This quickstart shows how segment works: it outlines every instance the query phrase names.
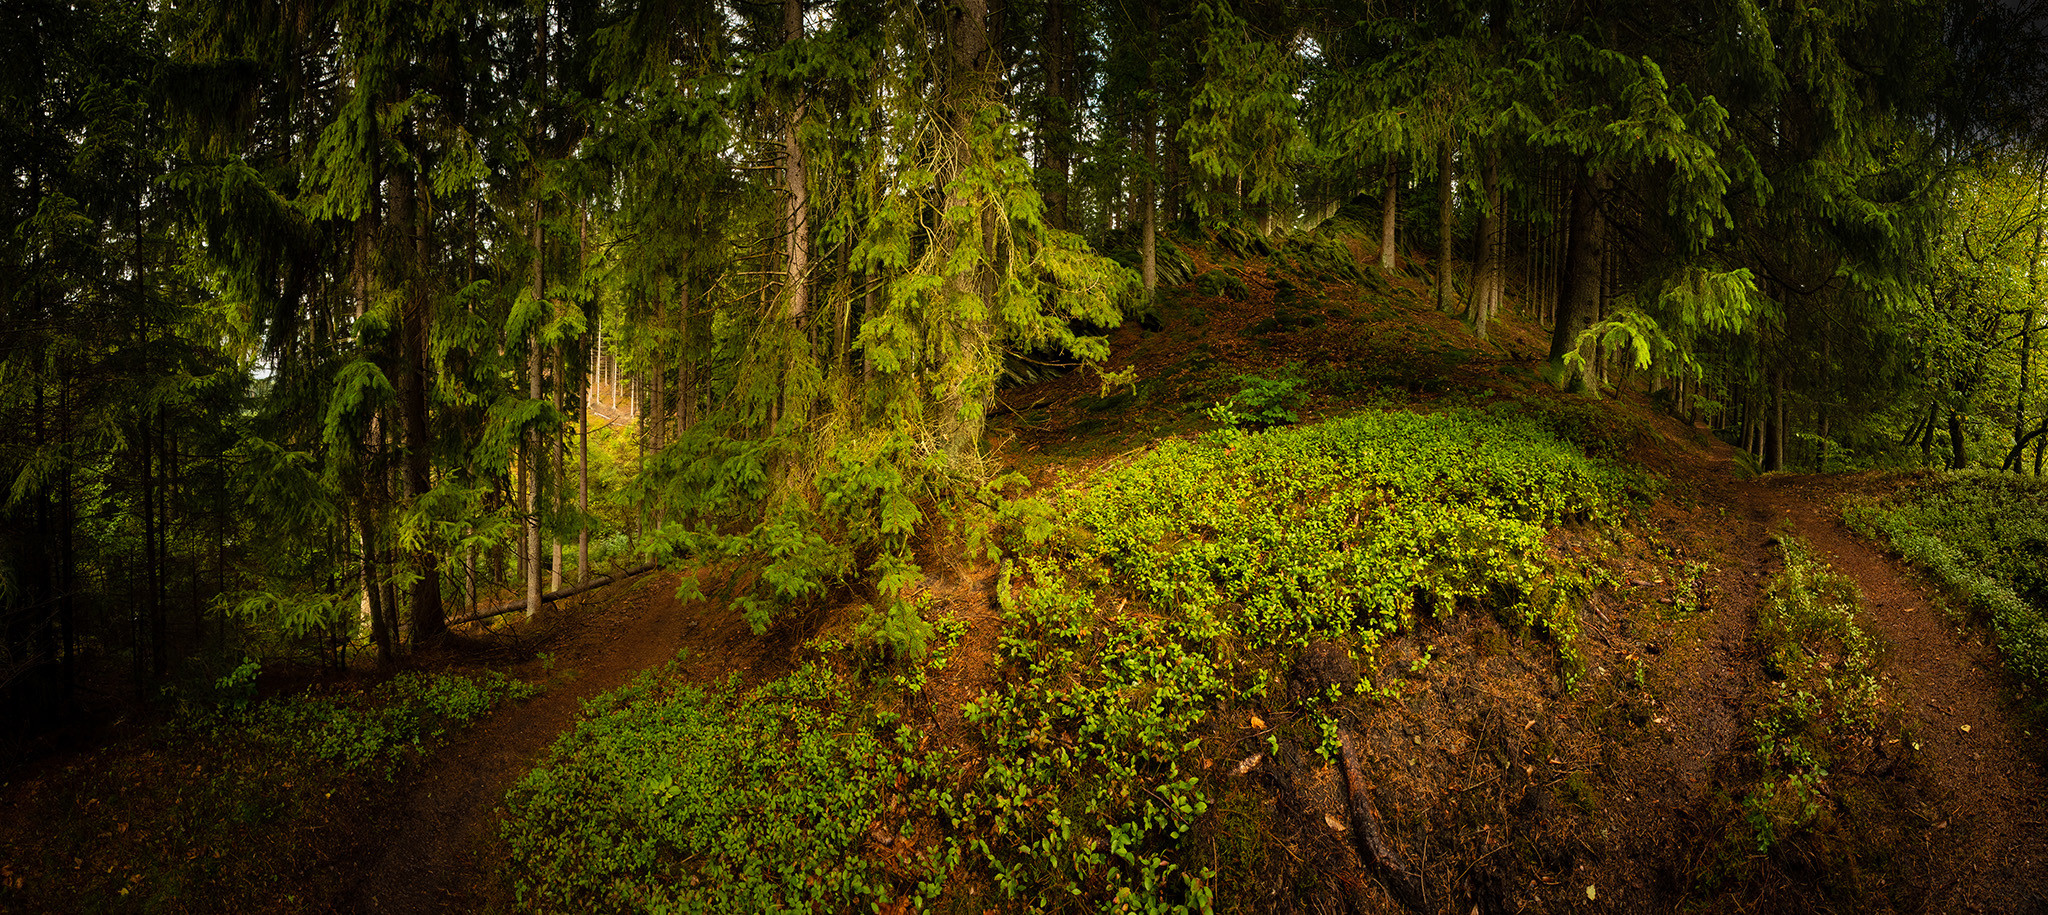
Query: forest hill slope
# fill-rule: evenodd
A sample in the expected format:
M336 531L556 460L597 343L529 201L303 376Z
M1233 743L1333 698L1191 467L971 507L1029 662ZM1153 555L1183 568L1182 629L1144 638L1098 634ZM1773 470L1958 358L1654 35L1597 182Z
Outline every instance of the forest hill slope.
M1271 689L1208 708L1183 765L1210 799L1182 841L1190 866L1209 870L1218 911L1508 912L1527 911L2036 911L2048 894L2039 739L2006 701L1998 660L1879 552L1842 530L1831 500L1867 484L1858 478L1740 477L1729 450L1630 394L1598 402L1553 396L1530 371L1540 336L1510 313L1485 344L1429 309L1416 281L1396 275L1379 294L1315 287L1247 262L1203 266L1237 280L1196 280L1167 298L1162 330L1120 329L1113 370L1138 367L1136 389L1109 390L1077 374L1007 391L998 452L1038 481L1086 481L1123 466L1173 432L1207 428L1194 414L1238 385L1232 374L1272 376L1292 362L1318 395L1304 415L1337 417L1365 410L1444 412L1502 399L1536 413L1618 463L1645 468L1665 481L1654 500L1615 524L1563 524L1542 545L1587 572L1573 662L1482 608L1424 614L1358 661L1326 642L1268 656ZM550 691L502 710L428 760L393 792L364 792L329 817L341 834L304 873L277 876L298 899L271 908L414 912L514 908L500 799L578 719L579 701L646 673L678 682L760 684L817 661L952 757L947 772L969 779L1005 761L967 710L1017 677L1002 643L1018 635L995 567L944 560L959 550L932 545L922 606L959 627L946 665L916 669L920 688L899 689L904 672L849 657L861 601L847 593L756 636L726 603L673 599L679 579L666 573L591 593L526 623L475 636ZM1764 731L1759 722L1784 720L1786 685L1801 682L1760 620L1780 597L1793 539L1861 589L1853 620L1881 643L1866 715L1799 735ZM908 892L928 854L982 827L903 810L848 853L872 859ZM999 896L984 872L953 871L931 909L983 911ZM1328 725L1347 737L1355 771L1318 753ZM1790 736L1812 739L1826 766L1792 765L1784 749ZM0 842L32 842L33 823L0 827ZM1851 667L1847 652L1823 646L1816 667ZM1357 836L1369 821L1383 838L1383 861ZM1354 683L1371 687L1338 703L1321 699ZM1387 861L1414 878L1406 894Z
M1359 735L1390 842L1430 888L1426 908L1443 911L1672 910L2033 911L2048 894L2039 812L2048 809L2038 741L2006 697L2010 688L1995 655L1877 550L1843 531L1834 499L1864 482L1821 477L1743 478L1731 449L1627 394L1577 421L1634 439L1629 458L1667 478L1669 488L1638 523L1617 531L1569 530L1556 538L1556 550L1593 559L1610 571L1583 614L1586 678L1575 691L1560 691L1552 668L1485 616L1456 615L1381 646L1367 680L1402 683L1402 701L1344 719ZM1427 309L1423 283L1395 274L1382 294L1314 287L1260 262L1211 262L1193 251L1193 280L1164 294L1159 331L1119 330L1110 370L1135 369L1139 384L1120 394L1073 375L1006 392L1013 414L996 430L1004 454L1045 482L1186 425L1192 409L1237 387L1218 377L1268 375L1292 361L1317 390L1316 413L1341 414L1345 398L1464 402L1474 397L1550 400L1527 367L1540 359L1540 335L1510 314L1486 344ZM1771 799L1793 782L1760 745L1758 728L1779 685L1757 625L1758 606L1783 568L1781 537L1803 538L1865 594L1854 619L1884 646L1871 726L1845 734L1798 830L1758 847ZM1320 826L1312 798L1340 775L1303 762L1304 745L1266 746L1291 713L1272 707L1249 711L1214 753L1214 765L1232 770L1263 754L1240 784L1224 784L1221 819L1261 823L1262 853L1227 835L1213 838L1216 860L1239 848L1237 872L1219 878L1219 896L1248 892L1222 908L1283 911L1359 905L1358 884L1381 885ZM1397 898L1377 890L1378 908L1400 909Z

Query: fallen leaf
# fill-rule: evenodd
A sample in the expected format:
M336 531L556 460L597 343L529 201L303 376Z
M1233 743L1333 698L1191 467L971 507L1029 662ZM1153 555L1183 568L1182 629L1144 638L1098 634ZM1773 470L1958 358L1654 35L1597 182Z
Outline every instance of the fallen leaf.
M1968 733L1971 731L1971 727L1966 724L1960 726L1960 730L1964 733Z
M1256 714L1250 714L1249 719L1250 728L1258 729L1262 729L1266 727L1265 722Z
M1342 820L1331 814L1326 813L1324 816L1324 821L1327 827L1333 831L1341 833L1348 831L1348 827Z
M1586 888L1585 893L1588 900L1595 900L1597 897L1596 885L1590 884Z

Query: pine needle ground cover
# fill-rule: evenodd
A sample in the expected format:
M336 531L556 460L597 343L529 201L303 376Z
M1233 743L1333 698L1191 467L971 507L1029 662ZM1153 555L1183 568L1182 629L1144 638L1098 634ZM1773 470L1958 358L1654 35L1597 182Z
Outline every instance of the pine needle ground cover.
M1197 836L1221 829L1220 715L1273 702L1287 663L1313 640L1362 658L1422 616L1484 611L1553 645L1560 679L1576 676L1577 595L1588 572L1555 558L1544 537L1560 525L1618 520L1641 493L1641 482L1565 442L1539 420L1506 407L1432 413L1371 412L1310 426L1179 439L1046 498L1060 524L1018 532L996 583L1003 621L992 684L962 710L966 735L925 733L883 710L919 681L880 675L836 643L814 643L814 663L752 691L689 689L653 677L591 705L584 722L510 797L509 837L523 902L540 910L759 911L991 905L1010 911L1208 911L1229 888ZM1398 696L1397 689L1363 680L1316 696L1298 726L1326 756L1336 753L1335 708Z

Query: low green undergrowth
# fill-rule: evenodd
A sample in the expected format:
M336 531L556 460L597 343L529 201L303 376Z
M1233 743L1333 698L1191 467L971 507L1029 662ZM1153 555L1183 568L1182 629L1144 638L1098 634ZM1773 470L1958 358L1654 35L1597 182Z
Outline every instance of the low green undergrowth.
M1173 620L1097 611L1092 593L1068 585L1051 566L1038 565L1010 606L1000 654L1013 675L964 710L988 747L986 769L965 787L955 807L955 819L983 827L966 842L969 862L987 867L1005 911L1109 910L1147 912L1206 911L1212 902L1214 873L1202 863L1187 861L1182 842L1210 802L1194 756L1202 723L1230 690L1224 667L1212 655L1218 632ZM1011 583L1006 575L998 593L1011 595Z
M1569 661L1578 625L1567 572L1550 559L1541 539L1553 528L1566 522L1615 519L1639 482L1560 440L1539 422L1505 410L1460 409L1428 415L1386 411L1253 435L1224 430L1200 439L1169 442L1074 498L1070 556L1158 608L1190 621L1211 615L1254 647L1299 645L1317 637L1355 636L1370 644L1399 628L1418 609L1446 613L1461 605L1485 605L1552 638Z
M869 613L867 627L810 643L826 661L754 690L689 688L651 677L603 698L508 799L512 867L521 905L539 911L838 911L912 908L1054 912L1206 912L1225 891L1200 837L1214 830L1221 712L1298 701L1304 730L1322 724L1324 749L1334 746L1333 703L1382 695L1365 682L1350 696L1268 696L1274 678L1309 641L1330 640L1362 656L1422 613L1488 610L1552 641L1572 676L1582 571L1555 557L1542 539L1559 524L1617 519L1641 484L1561 440L1540 421L1505 410L1455 409L1427 416L1388 412L1254 433L1231 429L1172 443L1059 496L999 503L1000 530L985 543L1006 556L995 592L1003 611L991 684L959 710L977 751L967 761L925 753L923 735L875 708L931 702L924 677L949 662L964 629L942 616L929 653L886 653L903 675L875 674L876 652L863 647L888 617ZM875 843L875 830L903 841Z
M919 733L849 698L838 673L816 664L749 691L735 681L712 690L688 686L650 674L586 704L584 721L555 744L547 759L509 792L504 835L511 849L511 867L521 909L545 912L797 912L865 910L902 899L925 903L937 895L945 863L925 857L944 847L926 842L910 861L887 849L910 849L918 820L936 807L938 759L918 752Z
M1852 526L1864 534L1880 534L1907 559L1925 569L1955 593L1971 611L1990 623L2009 669L2033 690L2048 687L2048 482L1989 474L1950 474L1880 503L1853 506L1844 514Z
M312 867L329 835L340 795L355 803L377 783L395 779L406 767L506 700L531 696L539 687L493 673L481 676L403 673L366 691L303 694L263 700L254 699L252 664L222 677L210 694L225 701L191 704L157 735L134 748L91 757L56 775L14 812L20 823L52 823L27 846L0 848L0 859L12 863L0 880L0 910L104 911L137 909L155 911L290 910L322 892L291 879Z
M1759 854L1812 829L1832 814L1829 777L1838 757L1850 747L1876 740L1878 699L1875 644L1854 619L1862 597L1853 583L1831 570L1800 541L1781 540L1785 569L1771 584L1758 611L1756 639L1763 649L1765 673L1772 682L1764 691L1765 705L1754 721L1757 760L1764 775L1743 802L1750 835Z
M1195 440L1172 441L1062 497L1056 515L1067 520L998 584L1006 609L999 683L965 710L987 748L988 766L956 796L955 819L976 825L962 865L989 878L1003 911L1209 911L1220 895L1254 888L1220 886L1216 863L1196 847L1218 797L1214 773L1219 710L1288 703L1288 697L1267 694L1275 674L1309 641L1328 640L1365 655L1421 614L1487 609L1553 641L1568 680L1576 673L1577 599L1585 574L1554 557L1542 538L1562 523L1616 520L1641 484L1557 438L1543 423L1508 410L1458 409L1430 415L1376 413L1252 434L1229 428ZM1335 730L1329 696L1295 698L1332 748ZM1356 696L1381 695L1363 681Z

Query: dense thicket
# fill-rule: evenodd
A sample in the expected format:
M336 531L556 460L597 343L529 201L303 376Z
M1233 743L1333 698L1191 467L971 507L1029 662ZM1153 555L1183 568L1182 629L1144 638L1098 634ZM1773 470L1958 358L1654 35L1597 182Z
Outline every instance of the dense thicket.
M149 686L214 653L401 654L501 588L537 608L542 590L626 553L760 562L750 620L855 577L873 582L884 605L918 576L911 536L929 524L975 524L983 422L1002 378L1022 365L1099 361L1099 337L1160 283L1160 246L1209 234L1241 248L1337 225L1379 242L1378 268L1419 261L1480 338L1512 302L1553 329L1552 372L1577 390L1648 383L1686 414L1714 421L1769 469L1916 460L2040 473L2048 403L2040 391L2043 29L2024 3L1434 2L1324 6L1283 2L506 0L215 0L157 4L23 0L0 11L0 270L7 317L0 329L0 678L12 710L63 710L80 662L125 664ZM592 465L591 447L643 456L628 478Z

